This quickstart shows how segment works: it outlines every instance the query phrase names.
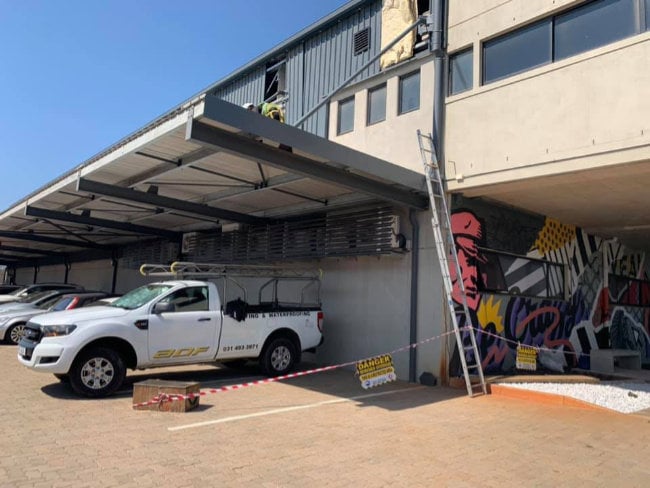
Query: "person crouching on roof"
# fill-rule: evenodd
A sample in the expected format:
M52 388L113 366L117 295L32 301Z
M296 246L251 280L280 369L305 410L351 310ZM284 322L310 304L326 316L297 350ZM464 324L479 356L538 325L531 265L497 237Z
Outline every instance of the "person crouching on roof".
M242 107L249 111L253 111L257 112L266 117L285 123L284 113L281 106L277 104L268 102L262 102L256 106L251 103L245 103ZM293 152L291 147L284 144L280 143L278 148L289 152Z

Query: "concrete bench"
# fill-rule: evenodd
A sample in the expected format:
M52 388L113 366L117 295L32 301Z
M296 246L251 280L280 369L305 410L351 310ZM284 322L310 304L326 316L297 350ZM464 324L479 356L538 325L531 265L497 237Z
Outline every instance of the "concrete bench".
M590 353L590 370L609 373L613 373L616 367L627 369L641 369L641 357L639 351L620 349L592 349Z

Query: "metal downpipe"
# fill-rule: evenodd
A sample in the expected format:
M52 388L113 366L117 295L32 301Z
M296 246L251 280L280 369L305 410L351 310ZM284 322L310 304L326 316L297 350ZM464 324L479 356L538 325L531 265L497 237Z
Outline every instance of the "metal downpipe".
M419 255L419 224L417 220L416 211L413 209L409 209L409 219L412 227L411 246L411 279L410 302L410 334L409 343L414 345L417 341L417 319L418 307ZM409 382L417 383L417 348L411 347L409 350Z
M430 0L431 23L430 32L430 50L434 56L434 92L433 125L432 138L435 145L441 173L444 179L445 173L444 146L445 124L445 106L447 77L446 76L447 41L446 37L447 13L447 0Z

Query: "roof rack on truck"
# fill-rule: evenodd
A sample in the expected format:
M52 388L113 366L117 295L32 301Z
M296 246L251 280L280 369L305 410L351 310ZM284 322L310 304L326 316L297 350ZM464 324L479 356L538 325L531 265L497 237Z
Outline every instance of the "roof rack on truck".
M158 277L166 277L176 279L195 279L212 280L219 279L234 284L243 295L243 300L248 301L248 291L246 286L238 281L237 278L267 278L268 280L256 286L258 298L258 303L269 303L282 304L278 298L278 291L279 283L296 282L306 282L299 290L300 301L295 304L302 306L307 305L307 295L312 293L316 294L316 302L320 305L320 291L322 270L265 265L204 263L184 262L178 261L170 264L143 264L140 268L140 273L145 276ZM263 296L268 293L272 294L270 300L264 300ZM227 290L224 284L223 292L226 296Z
M232 277L260 277L298 279L322 279L322 270L264 265L240 264L200 263L178 261L170 264L143 264L140 268L140 273L145 276L159 276L180 278L210 278L231 276Z

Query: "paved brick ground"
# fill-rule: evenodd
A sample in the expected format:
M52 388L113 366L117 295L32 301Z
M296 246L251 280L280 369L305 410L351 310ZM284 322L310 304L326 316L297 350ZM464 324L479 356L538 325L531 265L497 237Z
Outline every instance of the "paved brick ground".
M468 399L462 391L395 383L364 392L349 371L339 371L204 397L198 410L182 414L131 410L132 391L104 400L79 400L51 376L35 373L18 365L14 346L0 346L0 423L0 487L156 487L162 485L178 487L304 487L310 487L555 486L648 486L650 467L648 463L649 417L552 406L494 396ZM231 373L211 366L139 373L131 381L155 378L198 380L206 387L237 382Z

